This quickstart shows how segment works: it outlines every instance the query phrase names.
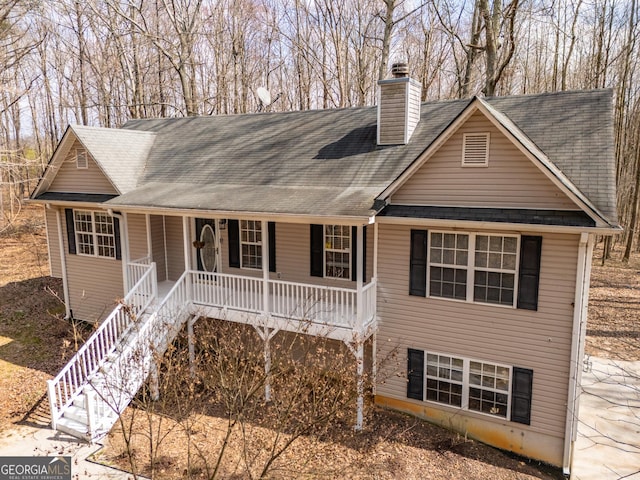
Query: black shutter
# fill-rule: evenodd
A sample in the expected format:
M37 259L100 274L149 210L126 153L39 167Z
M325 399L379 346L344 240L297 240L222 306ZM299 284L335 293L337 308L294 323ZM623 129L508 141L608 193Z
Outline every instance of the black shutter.
M426 296L426 282L428 234L428 230L411 230L410 249L410 278L409 295Z
M113 220L114 237L115 245L115 251L116 259L121 260L122 258L121 246L120 223L118 218L112 216Z
M239 268L240 266L240 245L239 228L239 224L238 220L229 219L227 223L228 227L228 236L229 262L229 266Z
M269 261L269 272L276 272L276 226L275 222L268 222L268 227Z
M516 367L513 367L512 376L512 393L511 416L511 421L520 423L530 425L532 390L532 386L533 370Z
M352 225L351 230L351 244L352 242L351 249L351 281L357 281L357 227Z
M365 225L363 228L363 237L362 241L363 249L362 255L363 261L362 269L363 273L363 282L367 283L366 282L367 278L366 272L367 258L367 228Z
M351 278L353 281L357 281L357 227L353 226L351 231L352 253L352 262L351 269L352 271ZM363 258L363 282L366 282L366 226L363 226L363 250L362 254Z
M424 352L420 350L408 349L407 375L408 379L407 386L407 397L423 401L424 397Z
M75 231L74 213L72 209L65 209L66 226L67 230L68 248L70 254L76 254Z
M542 236L522 236L521 238L520 255L520 266L518 288L518 295L517 308L532 310L537 310L541 256L541 252Z
M205 224L205 220L200 218L195 218L195 241L199 241L201 237L202 228L203 229ZM200 251L196 249L197 271L204 271L204 267L201 258Z
M310 224L310 276L322 277L324 276L323 267L323 244L324 240L323 225Z

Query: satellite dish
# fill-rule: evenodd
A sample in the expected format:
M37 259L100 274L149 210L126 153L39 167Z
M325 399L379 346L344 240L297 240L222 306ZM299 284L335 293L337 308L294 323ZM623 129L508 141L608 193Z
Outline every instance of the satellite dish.
M266 88L262 87L258 87L257 90L257 94L261 102L264 106L267 106L271 104L271 95L269 91Z

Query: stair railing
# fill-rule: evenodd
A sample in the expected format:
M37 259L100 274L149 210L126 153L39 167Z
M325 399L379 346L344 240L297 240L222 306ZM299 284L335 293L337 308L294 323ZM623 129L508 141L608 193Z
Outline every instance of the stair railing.
M88 380L100 367L114 350L122 337L154 300L157 295L157 287L156 264L152 262L145 273L113 311L76 353L54 379L47 381L48 392L51 415L51 426L55 429L66 408L70 406L76 397L81 394L83 386L87 384Z

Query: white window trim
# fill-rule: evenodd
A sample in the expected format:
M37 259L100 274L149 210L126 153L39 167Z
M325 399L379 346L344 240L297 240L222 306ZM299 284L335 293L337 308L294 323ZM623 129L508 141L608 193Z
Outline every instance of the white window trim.
M462 167L468 167L472 168L481 167L488 167L489 154L490 146L490 132L470 132L468 133L464 133L463 136L462 156L461 163ZM485 137L485 150L484 161L481 162L474 159L474 161L467 161L467 137Z
M88 169L88 152L83 148L76 148L75 152L76 168L79 169ZM81 158L83 158L83 164L79 163Z
M76 255L97 258L117 260L117 252L115 230L115 223L113 218L105 213L107 212L89 210L75 209L73 211L74 227L74 233L76 245ZM96 227L96 213L103 214L111 219L113 234L98 234ZM108 256L100 255L99 253L98 236L108 237L112 237L114 246L113 248L114 254L113 256ZM91 215L91 224L92 232L87 232L83 231L79 232L77 226L76 213L81 213L85 215ZM80 251L80 247L79 234L90 235L92 240L93 254L84 253Z
M424 363L423 367L424 375L423 401L432 404L458 410L462 410L481 415L491 418L511 421L511 412L513 377L513 367L505 364L458 355L444 353L427 350L423 350L424 354ZM494 392L507 394L507 407L506 416L498 415L475 410L469 408L469 392L471 387L470 380L470 362L478 362L482 364L487 364L508 369L508 390L506 391L488 387L478 386L474 386ZM463 360L462 403L461 407L442 402L427 399L427 379L436 377L427 377L427 359L429 354L461 359ZM449 380L442 378L437 379L447 381Z
M508 234L498 233L437 230L428 230L427 252L426 285L426 297L431 298L449 301L469 303L514 309L517 307L520 250L521 246L521 235L517 234ZM514 271L491 268L475 267L476 240L476 236L495 236L516 238L516 259ZM511 305L498 303L484 302L474 300L474 274L476 270L504 273L514 273L514 288L513 301ZM432 263L431 258L431 238L432 233L451 234L459 234L468 235L468 252L467 265L458 265L439 263ZM466 291L466 299L464 300L453 298L431 295L431 265L449 268L455 268L466 269L467 276Z
M260 231L261 239L265 232L262 232L262 225L261 221L255 220L239 220L239 235L240 249L239 253L240 259L240 268L247 270L260 271L262 270L262 266L264 254L262 241L258 242L253 242L243 241L242 237L243 227L242 228L243 222L253 221L255 225L259 225ZM260 252L261 250L260 259L260 267L246 266L244 264L243 245L251 245L260 246ZM254 232L257 231L254 227Z
M327 249L327 238L326 227L337 225L335 224L323 224L323 278L342 281L351 281L353 273L351 270L353 265L352 254L352 244L353 240L352 235L352 230L351 226L346 226L348 230L349 245L349 249ZM347 277L327 276L327 251L333 252L348 253L349 276ZM338 226L344 226L343 224Z

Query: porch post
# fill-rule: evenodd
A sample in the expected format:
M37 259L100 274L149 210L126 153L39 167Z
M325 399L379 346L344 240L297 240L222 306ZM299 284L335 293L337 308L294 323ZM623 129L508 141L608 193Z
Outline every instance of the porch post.
M364 345L362 341L359 341L356 347L357 377L357 415L355 429L357 431L361 431L363 427L364 390L364 381L363 377L364 371Z
M191 252L190 245L190 226L189 217L183 216L183 226L184 260L184 264L185 272L191 271L190 250ZM187 276L185 279L185 283L187 300L189 303L192 299L191 277Z
M270 403L271 399L271 393L270 376L271 364L270 341L269 329L268 326L265 330L264 350L265 368L265 401Z
M270 309L269 302L269 246L268 223L266 220L262 220L261 223L262 247L262 261L263 283L263 313L265 317L269 316Z
M345 341L344 342L347 347L356 358L356 387L357 397L356 402L357 410L356 423L354 427L355 431L361 431L363 427L364 394L364 342L360 336L352 343Z
M194 333L193 326L195 321L195 317L190 317L187 323L188 339L189 366L191 379L195 379L195 356L194 337Z
M152 259L152 244L151 227L150 214L145 214L145 223L146 233L147 251L147 255L149 256L149 260L151 263Z
M183 216L183 228L184 250L184 259L185 271L191 270L190 255L190 234L189 221L189 217Z
M363 258L363 247L364 243L363 238L363 232L364 230L362 225L357 225L356 229L357 233L356 237L357 245L356 273L357 287L357 294L356 327L359 333L361 332L363 323Z
M149 383L151 398L153 401L157 401L159 398L159 373L158 366L155 359L152 357L150 368L150 377Z

